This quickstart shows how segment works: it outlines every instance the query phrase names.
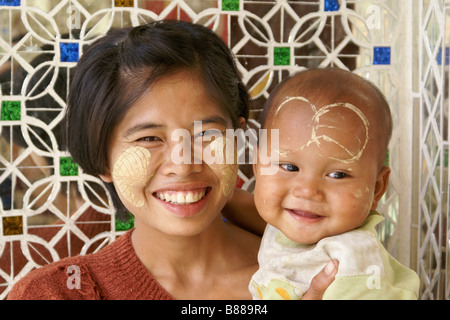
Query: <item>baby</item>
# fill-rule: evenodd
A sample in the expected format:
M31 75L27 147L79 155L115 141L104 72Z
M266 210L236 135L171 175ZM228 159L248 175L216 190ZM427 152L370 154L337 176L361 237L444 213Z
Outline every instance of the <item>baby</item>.
M392 130L392 120L388 104L380 91L373 84L350 72L338 69L311 69L297 74L283 81L270 96L264 108L262 126L268 132L267 139L259 142L259 154L277 155L278 160L265 164L259 158L254 167L256 182L254 195L256 206L262 218L268 223L263 238L258 257L260 267L251 280L249 287L254 299L299 299L308 288L313 277L332 259L339 260L339 268L335 280L325 293L323 299L418 299L419 279L415 272L402 265L389 254L379 241L374 227L384 219L375 210L388 185L390 170L385 164L387 150ZM266 145L275 129L279 131L279 146Z

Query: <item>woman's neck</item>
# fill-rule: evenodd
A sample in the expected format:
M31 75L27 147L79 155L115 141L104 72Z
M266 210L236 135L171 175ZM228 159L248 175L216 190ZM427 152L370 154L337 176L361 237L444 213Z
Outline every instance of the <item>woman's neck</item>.
M140 224L136 220L136 227L132 235L132 243L139 258L150 271L159 264L165 264L165 267L170 267L177 268L182 261L185 266L189 264L201 264L205 261L209 261L214 249L218 250L218 247L226 243L226 237L224 223L219 219L215 219L210 226L198 234L190 236L169 235L155 229Z
M256 259L259 242L259 238L250 234L243 230L225 222L218 216L209 227L199 234L192 236L172 236L163 234L156 230L149 230L138 225L137 224L132 236L132 242L138 257L153 276L164 288L176 298L188 298L192 299L197 297L206 299L211 298L219 299L223 296L231 299L229 292L221 292L227 285L220 282L225 280L229 283L239 281L238 285L242 292L246 292L246 287L252 273L256 271L257 263ZM213 296L204 296L206 292L211 292Z

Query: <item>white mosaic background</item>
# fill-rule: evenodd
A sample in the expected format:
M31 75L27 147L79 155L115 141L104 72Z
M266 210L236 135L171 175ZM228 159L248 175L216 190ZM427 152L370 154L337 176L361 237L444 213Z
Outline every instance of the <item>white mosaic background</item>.
M450 297L448 201L448 71L450 51L449 2L442 0L414 0L406 1L386 0L256 1L234 0L211 1L77 0L0 0L0 75L1 85L0 152L0 299L5 299L11 285L33 269L66 256L96 251L114 239L133 223L116 222L115 211L100 181L85 174L72 163L59 137L59 124L64 114L65 100L72 70L87 45L113 27L134 26L159 19L184 19L212 27L226 42L236 55L238 66L254 100L251 125L257 127L260 108L273 87L287 74L315 66L335 66L348 69L374 82L384 93L390 102L395 126L389 154L389 163L393 170L390 185L380 210L387 218L380 230L380 238L394 256L418 272L422 282L420 295L422 299L446 299ZM248 190L253 188L250 166L241 166L238 186Z

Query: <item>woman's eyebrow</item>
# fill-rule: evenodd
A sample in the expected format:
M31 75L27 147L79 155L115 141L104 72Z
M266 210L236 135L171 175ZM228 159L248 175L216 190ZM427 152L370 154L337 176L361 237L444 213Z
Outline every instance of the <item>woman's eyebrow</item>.
M229 122L224 118L220 116L212 116L198 121L202 123L202 125L214 123L217 123L224 126L228 126Z
M124 135L126 137L127 137L133 134L142 130L151 129L159 129L164 127L165 126L160 124L148 122L143 122L145 123L139 123L127 129Z
M166 127L166 125L149 122L142 122L144 123L139 123L127 129L124 134L124 137L127 137L133 134L142 130L153 129L160 129ZM218 116L213 116L197 121L202 123L202 125L211 124L215 124L214 123L226 126L228 125L228 121L222 117ZM193 125L191 126L194 126L194 122Z

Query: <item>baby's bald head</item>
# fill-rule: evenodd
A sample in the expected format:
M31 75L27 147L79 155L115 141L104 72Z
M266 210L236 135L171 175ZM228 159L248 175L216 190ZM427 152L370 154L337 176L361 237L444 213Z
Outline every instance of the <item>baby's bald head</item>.
M377 87L368 81L353 73L341 69L331 68L325 69L311 69L298 73L293 76L286 79L274 90L265 105L261 122L263 128L269 129L274 116L282 103L291 97L301 97L313 104L318 110L326 106L337 103L351 104L361 111L367 119L368 123L368 132L370 149L379 159L381 167L384 162L392 132L392 120L389 106L384 96Z

